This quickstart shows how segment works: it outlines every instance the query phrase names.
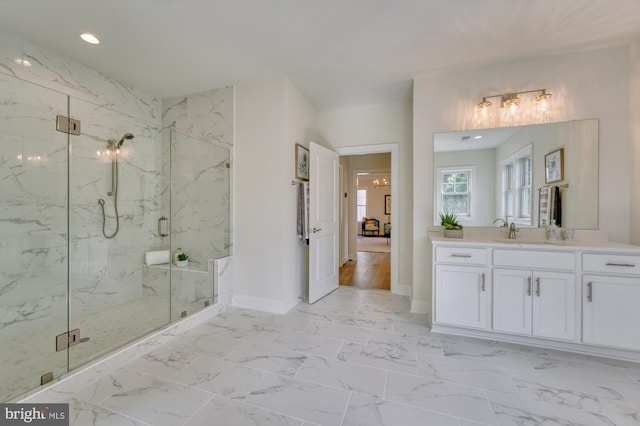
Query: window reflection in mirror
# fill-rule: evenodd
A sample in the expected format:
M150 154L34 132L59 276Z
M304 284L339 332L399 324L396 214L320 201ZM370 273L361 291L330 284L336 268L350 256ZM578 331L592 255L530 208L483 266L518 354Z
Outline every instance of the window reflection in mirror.
M576 229L598 229L598 119L536 125L442 133L434 134L434 225L439 225L439 213L453 208L464 226L497 226L492 222L499 217L524 227L538 227L539 189L545 186L545 155L560 148L564 148L564 180L553 183L560 185L563 226ZM468 186L452 184L451 180L462 179L455 174L462 170L473 170L468 177Z

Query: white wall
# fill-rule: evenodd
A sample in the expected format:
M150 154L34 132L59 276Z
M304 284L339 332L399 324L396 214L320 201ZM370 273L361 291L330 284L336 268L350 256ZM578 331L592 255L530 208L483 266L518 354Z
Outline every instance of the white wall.
M464 129L473 119L475 106L484 96L512 91L544 88L554 95L553 106L553 121L566 121L575 119L600 118L600 157L599 210L600 228L605 230L613 241L628 242L630 233L631 182L632 168L630 134L630 51L628 45L597 50L544 57L481 67L443 74L419 76L414 81L414 109L413 178L414 182L413 209L414 230L413 243L414 309L429 311L431 300L431 248L427 236L427 227L418 224L432 222L433 208L433 174L430 166L433 160L433 133Z
M235 277L233 305L281 313L286 312L298 302L300 296L306 293L307 281L306 248L296 236L296 201L297 187L290 184L295 176L295 142L308 146L309 139L314 137L315 112L309 102L287 80L279 79L236 86L235 113L235 189L234 210L235 214L234 255Z
M281 207L284 222L283 229L286 239L286 245L283 250L285 267L284 281L286 297L297 299L299 295L307 296L308 286L308 246L298 238L296 224L297 188L289 182L295 178L295 144L298 143L308 148L310 140L322 145L322 141L318 139L317 124L317 113L311 103L303 96L299 90L288 81L285 81L285 138L283 142L282 167L288 180L287 191L287 197Z
M412 102L395 102L389 103L368 105L323 111L319 113L319 127L322 138L328 141L334 148L353 147L394 143L398 144L399 169L398 174L398 215L394 220L398 237L399 263L399 287L411 286L412 280L411 254L413 237L412 202L413 189L412 168L412 142L413 138L412 123Z
M631 124L632 157L633 159L632 187L631 230L631 237L630 242L636 245L640 245L640 39L638 39L631 45L631 98L630 102L631 108L631 116L630 120Z

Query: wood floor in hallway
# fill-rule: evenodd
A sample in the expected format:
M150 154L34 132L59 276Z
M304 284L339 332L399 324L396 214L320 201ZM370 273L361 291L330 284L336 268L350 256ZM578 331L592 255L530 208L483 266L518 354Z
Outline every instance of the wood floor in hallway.
M357 254L357 259L348 261L345 265L339 268L339 285L350 286L365 289L377 289L390 290L390 253L366 252L360 250Z

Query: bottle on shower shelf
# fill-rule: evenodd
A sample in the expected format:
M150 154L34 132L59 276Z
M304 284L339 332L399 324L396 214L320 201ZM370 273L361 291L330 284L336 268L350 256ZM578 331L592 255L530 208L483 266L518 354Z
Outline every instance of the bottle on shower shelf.
M180 246L175 250L173 258L174 264L177 264L179 255L183 253L183 252Z

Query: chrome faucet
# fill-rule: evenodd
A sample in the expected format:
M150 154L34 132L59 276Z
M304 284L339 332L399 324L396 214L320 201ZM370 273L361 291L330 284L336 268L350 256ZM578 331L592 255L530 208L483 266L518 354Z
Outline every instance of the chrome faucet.
M501 221L502 223L503 224L499 226L502 227L508 227L508 221L506 219L500 218L498 218L493 221L494 225L496 222Z
M516 232L520 231L517 228L515 223L513 221L509 226L509 234L508 238L511 239L516 239Z

